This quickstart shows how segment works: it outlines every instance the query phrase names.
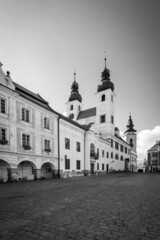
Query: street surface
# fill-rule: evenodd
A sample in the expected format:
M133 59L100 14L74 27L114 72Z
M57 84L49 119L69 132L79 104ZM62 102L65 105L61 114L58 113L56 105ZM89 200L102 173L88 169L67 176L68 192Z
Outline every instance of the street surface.
M115 173L101 176L95 176L64 179L56 179L0 184L0 240L19 240L94 240L110 240L114 239L121 240L131 240L129 239L139 240L160 239L160 174L138 173Z

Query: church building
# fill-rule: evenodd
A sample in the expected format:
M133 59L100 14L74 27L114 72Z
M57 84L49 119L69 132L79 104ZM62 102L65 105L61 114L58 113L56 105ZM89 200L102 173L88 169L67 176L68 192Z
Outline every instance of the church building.
M71 93L66 105L66 110L67 116L62 115L50 107L49 103L38 94L34 93L15 82L11 79L10 72L4 73L2 69L2 64L0 64L0 182L42 179L61 177L72 177L95 174L107 173L118 171L136 171L137 162L136 143L137 136L131 116L129 118L126 133L126 142L121 138L118 127L115 124L115 111L114 104L115 100L114 85L110 78L110 72L107 68L105 58L105 66L101 76L101 83L98 85L96 95L96 106L89 109L83 109L82 102L82 97L79 91L79 86L76 80L76 73L74 73L74 79L71 88Z

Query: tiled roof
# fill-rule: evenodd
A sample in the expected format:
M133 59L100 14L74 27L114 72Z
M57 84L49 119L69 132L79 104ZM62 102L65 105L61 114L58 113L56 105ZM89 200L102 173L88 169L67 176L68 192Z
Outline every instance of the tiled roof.
M151 147L148 151L158 151L158 144L155 144L155 145Z
M130 146L128 143L119 136L118 137L115 133L115 137L117 138L129 146Z
M96 116L96 107L93 108L92 108L82 111L81 110L78 116L77 119L78 120L91 117L94 116Z
M14 82L13 83L15 86L15 91L21 96L43 107L48 109L49 111L50 109L48 102L42 98L39 94L36 94L32 92L18 84Z
M68 122L84 130L86 129L83 126L72 120L57 112L50 107L48 102L42 98L39 94L36 94L25 88L18 84L14 82L13 83L15 86L15 91L21 96L33 102L33 103L37 104L46 109L47 109L52 112L56 114L62 119L63 119Z

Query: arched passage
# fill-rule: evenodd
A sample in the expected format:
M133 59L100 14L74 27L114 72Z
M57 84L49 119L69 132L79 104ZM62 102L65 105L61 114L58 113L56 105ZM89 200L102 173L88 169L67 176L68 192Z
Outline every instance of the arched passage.
M0 159L0 182L7 182L8 180L8 176L9 178L8 173L9 175L9 169L10 171L11 167L8 162L4 161L5 160Z
M20 162L18 166L18 180L34 180L35 178L35 176L36 172L35 174L36 167L34 163L30 161L26 160L27 161L23 160L25 161Z
M49 162L45 162L47 163L43 163L41 167L41 178L48 179L50 179L54 177L55 173L55 168L53 164Z

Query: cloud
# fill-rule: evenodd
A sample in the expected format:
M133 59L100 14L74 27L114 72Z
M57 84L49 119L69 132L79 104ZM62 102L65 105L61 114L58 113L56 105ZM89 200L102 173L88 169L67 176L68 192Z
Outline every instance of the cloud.
M155 128L151 130L144 130L140 131L137 135L137 146L138 160L144 160L144 158L147 158L147 150L148 150L155 144L157 140L160 140L160 126L155 126L157 127L153 127Z
M147 160L147 151L155 144L157 140L160 140L160 126L156 126L151 130L144 130L140 131L137 135L137 148L138 162L143 162L146 157ZM126 142L126 136L124 136L123 132L120 131L120 135Z

